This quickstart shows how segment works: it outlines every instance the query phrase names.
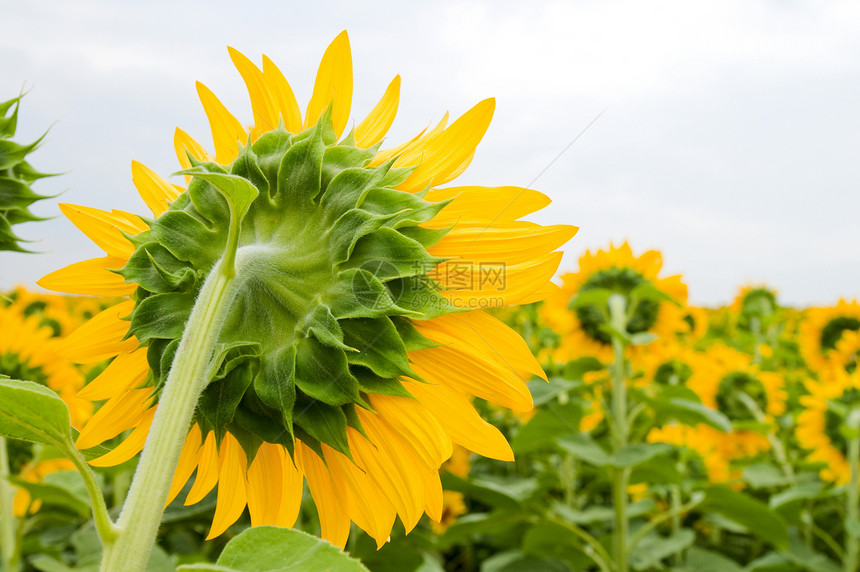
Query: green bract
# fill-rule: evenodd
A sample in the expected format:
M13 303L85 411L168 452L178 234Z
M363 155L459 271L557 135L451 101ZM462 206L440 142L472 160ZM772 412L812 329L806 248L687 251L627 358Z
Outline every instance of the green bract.
M23 240L12 231L12 226L24 222L45 220L32 214L29 210L29 206L36 201L48 197L32 192L31 185L35 180L52 175L38 172L25 160L26 156L37 148L42 138L26 145L15 143L10 138L14 136L17 128L17 120L20 96L0 104L0 250L27 252L18 242Z
M412 172L386 164L368 167L377 150L352 146L352 136L337 144L326 113L316 126L294 135L279 127L240 150L238 157L229 167L192 160L189 188L158 219L147 221L151 229L130 238L137 249L120 273L137 287L129 332L148 348L149 383L158 393L165 380L199 289L218 261L235 258L235 294L219 334L219 348L208 373L211 380L198 405L195 419L205 434L212 429L220 440L226 430L238 438L251 458L262 440L292 448L296 437L319 451L321 442L348 455L347 426L362 431L354 407L368 407L366 394L408 395L399 380L400 376L418 377L411 370L406 352L431 346L410 322L452 311L427 273L442 260L426 251L448 231L419 228L446 205L393 189Z

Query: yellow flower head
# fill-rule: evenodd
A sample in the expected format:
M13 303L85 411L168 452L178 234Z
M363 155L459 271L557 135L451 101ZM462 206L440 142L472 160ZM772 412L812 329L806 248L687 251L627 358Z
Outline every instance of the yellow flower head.
M352 64L348 36L342 32L325 51L304 116L283 74L266 55L260 67L232 48L229 53L250 94L254 125L247 130L202 83L196 86L213 133L214 155L179 128L173 139L188 189L169 183L140 163L132 162L132 179L153 218L64 204L63 212L105 251L106 257L77 263L44 277L39 284L59 291L130 297L96 316L70 336L63 350L84 363L114 358L105 371L81 392L90 400L108 400L79 434L78 446L86 449L133 428L125 442L92 464L113 465L129 459L142 449L164 382L197 293L229 242L236 240L236 294L219 335L221 350L184 445L169 498L175 498L196 469L196 479L184 503L197 503L218 484L217 507L209 538L219 535L248 508L252 524L293 525L305 480L318 509L323 536L343 547L352 521L383 544L397 515L410 531L424 512L439 521L443 497L437 471L456 443L484 456L511 460L511 450L501 433L480 417L470 402L472 395L521 412L533 406L525 380L544 373L518 334L480 309L539 301L558 289L550 282L562 255L554 250L574 235L576 227L539 225L518 220L550 203L537 191L512 187L438 187L464 172L491 120L495 101L485 99L448 126L448 117L398 147L378 149L398 109L400 79L396 76L369 115L348 131L352 92ZM232 212L223 198L229 187L253 190L238 234L230 234Z
M605 362L611 361L612 351L610 337L600 329L605 321L599 309L593 306L586 306L575 311L569 310L570 301L577 293L596 288L603 288L628 296L634 288L642 284L649 283L678 303L685 304L687 299L687 288L680 276L658 277L662 267L662 255L653 249L635 257L629 245L625 242L619 248L611 244L608 250L587 251L579 260L579 271L562 275L563 285L560 292L546 301L541 308L540 317L547 325L562 336L561 347L554 357L556 362L564 362L585 355L592 355ZM649 299L638 302L628 326L629 333L650 332L666 338L672 338L675 334L690 329L684 323L684 311L668 301L659 302Z
M847 459L847 440L840 430L850 409L860 406L860 374L856 370L850 373L842 367L832 365L821 370L819 380L805 379L805 386L809 394L801 397L800 401L803 408L797 419L797 438L800 446L810 451L808 458L811 462L824 463L819 473L822 479L841 485L847 484L850 479L850 469Z
M826 368L830 359L840 340L845 333L860 330L860 304L855 300L850 301L840 300L835 306L823 308L810 308L806 310L804 318L800 325L800 338L801 352L809 367L815 370Z

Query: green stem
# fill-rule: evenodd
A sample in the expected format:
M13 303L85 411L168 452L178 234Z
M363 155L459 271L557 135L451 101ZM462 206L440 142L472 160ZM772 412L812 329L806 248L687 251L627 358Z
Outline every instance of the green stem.
M0 435L0 552L2 552L2 561L7 572L14 572L18 570L16 534L16 519L13 512L14 489L8 479L11 475L6 439Z
M682 521L682 501L681 490L680 485L674 484L670 486L671 508L671 533L674 538L680 532ZM682 554L680 550L672 555L672 560L674 565L680 566Z
M120 530L118 539L106 548L101 567L101 572L142 572L146 568L151 550L155 542L170 487L185 437L189 429L198 400L209 381L206 374L214 355L222 323L236 291L231 289L236 274L232 268L226 269L221 261L213 270L205 282L190 316L160 398L158 407L137 469L117 524Z
M636 533L632 538L629 544L628 550L630 554L644 537L650 532L667 520L683 513L691 510L701 503L704 499L704 495L698 494L686 504L678 506L670 511L656 517L638 529Z
M613 334L612 341L614 356L614 364L612 368L612 414L616 428L615 441L616 452L625 447L629 439L629 425L627 405L627 392L625 376L625 360L623 343L619 336ZM627 491L630 473L629 467L612 471L613 497L615 512L614 545L616 571L621 572L628 572L628 553L627 544L629 533L628 506L628 496ZM609 300L610 317L614 330L618 332L626 332L627 322L624 297L614 293Z
M95 475L80 452L79 452L71 442L62 447L63 452L73 463L83 479L92 503L92 507L96 529L104 545L108 546L117 538L118 530L111 520L105 502L104 497L95 479Z
M602 572L612 572L613 568L611 565L612 560L606 549L598 540L585 530L578 526L561 518L556 518L550 517L549 520L556 524L568 529L586 543L591 550L585 552L598 566Z
M844 572L856 572L860 558L860 539L856 530L860 524L860 487L860 446L860 435L856 434L857 430L856 423L851 423L854 434L848 443L848 461L850 469L850 479L847 491L847 509L845 518L846 552L844 563ZM849 421L856 421L856 411L849 415Z

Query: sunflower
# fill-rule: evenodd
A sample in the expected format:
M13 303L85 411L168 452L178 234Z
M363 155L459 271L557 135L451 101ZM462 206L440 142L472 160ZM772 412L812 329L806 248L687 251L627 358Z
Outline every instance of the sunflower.
M105 301L98 298L78 296L68 296L37 293L19 285L11 292L6 295L9 307L24 316L38 315L41 324L50 327L58 338L65 336L106 307Z
M687 329L682 332L682 339L689 345L695 344L704 338L708 331L709 325L709 311L705 308L689 305L684 308L683 320L687 325Z
M820 381L807 378L804 383L809 395L800 396L800 403L804 407L797 419L797 438L800 446L811 451L808 458L811 462L824 464L820 472L821 479L841 485L847 484L850 479L850 469L847 459L848 442L840 429L848 412L853 408L860 406L860 372L854 371L849 373L844 368L831 365L820 372Z
M217 486L217 506L208 539L221 534L248 508L252 525L292 526L297 517L304 480L315 500L323 537L343 547L352 521L382 545L398 515L409 532L425 512L438 523L443 505L438 469L456 443L487 457L511 461L512 451L501 433L481 418L470 402L472 395L521 412L533 407L525 380L545 375L519 335L481 309L538 301L558 290L550 281L562 256L556 249L576 234L575 226L541 226L518 219L549 204L549 199L536 191L513 187L439 187L465 171L492 118L494 100L483 100L448 126L448 116L404 143L382 151L378 148L398 108L400 79L396 76L372 111L346 134L352 97L352 60L345 31L327 47L303 118L285 75L264 55L261 68L231 47L229 54L249 90L254 125L248 129L200 82L196 87L213 133L214 155L179 128L173 138L179 162L185 169L187 188L172 184L138 162L132 162L132 179L153 217L63 204L62 211L106 252L106 257L76 263L42 278L41 286L65 292L129 297L95 317L67 338L63 352L81 362L113 361L80 395L92 400L107 400L80 433L77 445L86 449L132 429L126 441L92 464L115 466L141 451L156 412L162 387L197 293L226 248L231 216L219 189L228 184L252 185L257 192L238 234L236 290L219 334L220 350L184 442L167 503L175 498L196 470L196 477L184 504L196 504Z
M38 315L23 315L19 306L14 303L6 307L0 306L0 373L9 377L38 382L56 391L69 407L72 424L80 428L92 413L92 403L76 397L77 392L84 386L84 377L72 362L57 353L58 340L52 327L43 323ZM29 443L8 438L0 446L8 447L11 470L24 480L36 482L49 473L74 468L70 461L57 459L40 461L32 461L32 449ZM14 498L13 510L16 516L20 517L27 513L27 506L32 512L39 508L39 502L31 502L29 493L23 489L18 489Z
M814 370L818 370L827 367L830 358L842 336L847 332L860 330L860 305L856 300L848 301L841 299L835 306L820 308L815 307L807 309L803 320L800 325L800 339L801 353L808 366Z
M779 308L777 301L777 292L763 285L755 285L749 284L740 288L738 293L730 306L730 310L739 317L739 324L744 328L749 329L750 321L753 317L757 317L761 320L765 320L774 314Z
M750 356L723 346L712 347L697 365L688 383L688 387L696 392L706 406L718 410L729 418L736 428L728 434L712 428L703 426L697 428L702 445L701 450L714 480L724 480L729 477L728 464L733 460L753 456L771 449L771 445L766 433L773 428L776 417L785 413L787 395L784 378L779 373L763 371L753 364Z
M687 288L680 276L658 277L662 267L662 255L653 249L635 257L630 246L625 242L620 247L610 246L609 250L587 251L579 260L579 272L562 275L563 284L559 293L545 301L540 312L541 319L550 327L561 335L561 345L553 357L555 361L562 363L588 354L608 363L612 358L612 347L609 335L602 330L605 320L600 310L593 306L586 306L573 311L569 310L570 301L577 293L598 288L606 289L629 296L633 289L642 284L650 284L680 304L687 303ZM629 333L651 332L668 339L689 328L684 323L684 312L669 301L639 300L628 325ZM628 306L633 302L628 299Z

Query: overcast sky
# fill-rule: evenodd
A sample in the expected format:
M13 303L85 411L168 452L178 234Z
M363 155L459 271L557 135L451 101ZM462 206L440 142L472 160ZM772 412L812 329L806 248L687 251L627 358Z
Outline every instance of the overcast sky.
M0 100L15 96L24 84L31 89L21 108L18 140L32 139L53 124L42 148L31 157L36 168L67 174L35 184L36 192L65 192L60 201L146 212L131 183L130 161L135 158L166 176L178 169L172 145L173 128L179 125L211 149L209 130L193 82L205 82L245 124L252 120L243 82L228 59L227 44L258 61L264 52L284 71L304 108L323 49L343 29L349 30L355 70L353 114L360 119L371 108L395 74L402 74L401 108L388 140L394 144L416 133L448 110L456 117L484 97L496 96L496 116L469 169L457 183L531 186L551 196L554 204L532 219L542 223L571 223L582 228L567 247L561 270L573 270L582 251L629 239L635 251L661 249L666 273L683 273L693 302L715 305L728 302L744 282L767 282L791 305L826 304L860 295L860 25L859 2L721 0L717 1L429 2L259 2L239 8L237 2L0 1ZM37 238L38 257L0 253L0 287L34 283L43 273L102 252L60 216L49 222L16 227L24 238ZM37 214L58 215L56 199L36 205ZM604 112L574 144L562 152L600 113Z

